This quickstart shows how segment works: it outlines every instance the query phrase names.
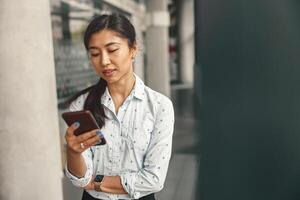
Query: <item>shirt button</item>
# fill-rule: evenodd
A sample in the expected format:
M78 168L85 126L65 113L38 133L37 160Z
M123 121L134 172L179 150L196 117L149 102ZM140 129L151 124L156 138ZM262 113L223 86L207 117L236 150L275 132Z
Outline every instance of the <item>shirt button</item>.
M140 193L139 192L135 192L134 194L134 198L137 199L140 197Z

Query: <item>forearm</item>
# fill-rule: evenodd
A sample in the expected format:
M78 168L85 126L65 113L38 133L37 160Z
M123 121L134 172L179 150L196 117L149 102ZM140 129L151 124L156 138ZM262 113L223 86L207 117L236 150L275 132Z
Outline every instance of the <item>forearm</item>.
M102 186L101 187L101 191L106 193L119 194L127 194L127 193L123 188L121 189L110 188Z
M121 183L121 178L118 176L105 176L102 181L101 188L102 191L107 193L120 194L127 194L127 193L124 189Z
M86 168L86 167L83 156L80 154L72 152L67 147L67 167L69 171L70 172L75 176L79 178L83 177L85 174L87 169Z

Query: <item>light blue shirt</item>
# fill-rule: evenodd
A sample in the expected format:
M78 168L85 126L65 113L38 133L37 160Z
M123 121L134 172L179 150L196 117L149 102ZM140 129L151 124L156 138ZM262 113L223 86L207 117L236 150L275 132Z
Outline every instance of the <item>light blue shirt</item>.
M92 177L98 174L108 176L120 176L123 187L129 194L121 195L105 193L92 190L87 191L92 197L103 199L137 199L152 193L158 192L163 188L171 155L173 130L174 124L174 112L172 103L169 98L147 87L139 77L135 75L136 81L133 89L116 114L114 104L107 88L101 99L107 118L105 124L101 129L107 142L107 145L97 146L93 146L82 153L87 167L86 175L81 178L74 177L65 166L67 176L75 186L84 187L91 181ZM71 105L69 110L73 111L82 110L87 94L79 96Z

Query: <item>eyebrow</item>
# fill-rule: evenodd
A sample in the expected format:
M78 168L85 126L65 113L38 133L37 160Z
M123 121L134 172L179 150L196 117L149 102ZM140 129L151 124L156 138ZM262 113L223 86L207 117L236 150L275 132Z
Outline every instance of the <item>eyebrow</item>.
M111 46L112 45L119 44L121 43L115 42L110 42L106 44L105 47ZM89 49L98 49L98 48L94 46L90 46Z

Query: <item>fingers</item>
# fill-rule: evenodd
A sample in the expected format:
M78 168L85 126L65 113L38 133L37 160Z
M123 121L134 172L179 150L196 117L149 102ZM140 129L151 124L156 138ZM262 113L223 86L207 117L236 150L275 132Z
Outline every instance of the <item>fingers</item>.
M71 147L74 142L74 140L76 137L74 134L74 130L78 128L80 125L80 123L78 122L76 122L69 127L68 128L65 135L65 139L69 148L70 145ZM71 149L73 149L72 147Z
M99 137L96 133L97 129L94 130L90 131L80 135L81 136L77 136L70 134L67 133L66 136L67 145L70 150L72 150L72 152L81 153L92 146L100 142L100 135ZM72 132L72 130L70 127L70 132Z
M67 135L70 136L74 135L74 131L78 128L79 128L80 124L79 122L76 122L73 124L69 127L68 127L67 131Z
M88 140L88 139L93 137L97 135L96 133L97 129L90 131L85 133L78 136L77 135L78 142L82 142Z
M88 185L87 185L84 187L82 187L86 190L92 190L94 187L93 181L95 177L95 175L93 175L91 180Z
M73 124L69 127L68 127L65 135L65 139L67 143L68 146L72 146L76 137L74 134L74 132L80 125L80 123L78 122L76 122ZM72 147L71 149L73 149Z
M83 188L86 190L94 190L94 183L92 180L88 185Z
M84 147L87 148L91 147L92 146L97 144L97 143L101 142L101 138L97 135L96 136L89 138L86 140L82 141Z
M95 145L101 141L101 138L97 135L96 134L96 130L89 132L82 135L82 137L79 137L77 138L78 144L79 149L80 147L80 151L83 151L89 148L94 145Z

